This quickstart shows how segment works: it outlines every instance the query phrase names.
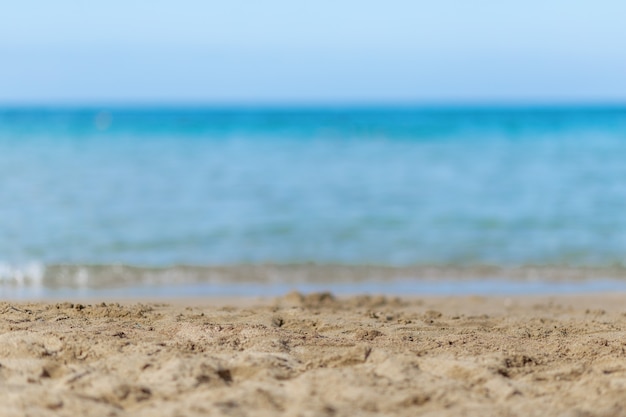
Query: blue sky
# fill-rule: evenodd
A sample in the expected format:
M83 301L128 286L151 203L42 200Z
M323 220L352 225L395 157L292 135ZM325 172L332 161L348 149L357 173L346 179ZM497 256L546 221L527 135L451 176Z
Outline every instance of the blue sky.
M505 2L493 0L455 1L364 0L308 1L267 0L257 2L238 0L219 2L192 0L167 1L153 0L110 0L106 2L22 0L3 4L0 16L0 104L124 104L128 103L197 104L288 104L465 103L478 102L545 103L626 102L626 55L624 51L626 4L623 0L569 1L562 0Z

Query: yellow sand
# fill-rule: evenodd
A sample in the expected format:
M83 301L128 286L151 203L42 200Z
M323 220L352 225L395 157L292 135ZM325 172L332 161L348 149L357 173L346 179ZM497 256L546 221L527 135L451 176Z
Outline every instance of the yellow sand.
M140 304L0 303L0 416L106 416L283 415L298 416L415 415L472 416L549 416L626 415L626 295L495 298L471 297L404 299L377 297L335 298L328 294L291 294L276 300L238 300L230 307L212 300L175 300L174 304Z

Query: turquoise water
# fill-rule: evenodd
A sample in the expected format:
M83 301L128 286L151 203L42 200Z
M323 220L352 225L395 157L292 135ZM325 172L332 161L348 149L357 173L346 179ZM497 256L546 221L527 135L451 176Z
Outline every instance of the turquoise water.
M528 109L442 108L430 109L0 109L0 276L5 283L23 281L55 265L129 265L167 268L177 265L301 264L474 266L479 265L519 266L530 265L608 266L623 265L626 253L626 108L548 108Z

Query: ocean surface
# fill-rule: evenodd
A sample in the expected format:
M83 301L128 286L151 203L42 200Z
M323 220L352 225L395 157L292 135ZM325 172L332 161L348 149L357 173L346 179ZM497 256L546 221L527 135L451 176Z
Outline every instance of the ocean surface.
M403 278L404 285L426 277L434 290L441 283L470 274L473 284L497 289L498 274L481 277L480 266L509 270L595 268L590 280L616 276L624 283L626 256L626 108L458 108L262 109L245 108L103 109L0 109L0 295L72 289L101 290L131 289L152 294L183 283L200 292L236 281L247 271L249 280L290 281L282 266L294 267L299 285L318 286L316 267L326 271L329 284L361 282L359 271L382 267L381 277ZM334 281L327 265L350 271L354 279ZM374 274L362 273L369 284L383 282Z

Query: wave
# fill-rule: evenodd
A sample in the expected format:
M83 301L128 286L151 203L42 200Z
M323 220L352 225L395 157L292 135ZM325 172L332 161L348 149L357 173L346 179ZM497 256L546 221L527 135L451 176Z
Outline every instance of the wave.
M305 284L346 284L367 282L418 281L478 281L482 280L499 281L533 281L566 282L592 280L613 280L626 281L626 266L590 266L532 265L510 266L477 265L471 266L429 265L397 266L371 265L309 264L249 264L204 266L186 265L177 265L165 267L148 267L117 264L101 265L79 264L53 264L29 263L18 267L0 263L0 288L85 289L91 290L205 284L221 285L246 284L288 285Z

